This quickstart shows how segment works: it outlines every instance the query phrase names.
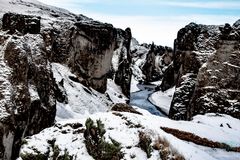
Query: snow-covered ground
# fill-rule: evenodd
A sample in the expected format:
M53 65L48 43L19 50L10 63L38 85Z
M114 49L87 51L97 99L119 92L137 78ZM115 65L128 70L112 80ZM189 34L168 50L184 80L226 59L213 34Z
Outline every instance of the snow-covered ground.
M135 109L144 115L140 115L131 113L115 112L109 111L111 107L114 103L126 103L127 99L121 92L120 88L111 80L108 80L106 93L102 94L77 82L72 81L70 77L76 77L67 66L56 63L51 64L52 70L57 83L59 83L60 88L66 95L69 103L64 103L57 102L57 107L56 124L52 127L48 128L37 134L30 137L26 137L19 155L30 154L48 153L50 157L53 156L53 148L49 142L53 142L60 148L60 155L66 151L77 160L90 160L94 159L87 153L83 135L85 121L89 117L95 121L99 119L104 123L106 131L104 136L108 142L111 138L120 143L125 160L131 159L142 160L148 159L146 154L139 146L139 132L143 132L150 136L152 140L151 147L159 137L167 141L172 149L183 155L185 159L192 160L240 160L240 153L234 152L229 152L225 150L201 146L193 143L181 140L174 136L164 131L159 127L167 127L192 133L203 138L218 142L227 144L232 147L240 147L240 120L227 115L214 114L198 115L194 117L192 121L176 121L160 116L152 115L149 111L153 113L157 113L156 105L163 111L168 114L174 90L174 87L164 92L159 91L154 93L155 85L139 85L137 81L143 79L141 68L145 61L148 49L136 43L131 46L131 50L139 50L133 59L134 63L132 67L134 75L131 90L131 103ZM13 11L17 13L41 16L41 24L43 29L52 25L57 27L57 21L71 21L71 18L75 18L75 15L65 10L43 4L35 0L0 0L0 17L4 12ZM153 150L150 160L160 160L159 151ZM0 67L6 70L0 56ZM74 124L83 124L76 128L70 126ZM61 17L55 17L54 14L59 14ZM30 87L32 91L33 94L35 89ZM5 80L5 76L0 78ZM1 51L5 48L0 48Z
M240 153L227 151L222 149L217 149L205 147L181 140L174 136L163 131L160 127L165 127L176 128L180 130L192 132L203 138L227 144L231 146L240 146L240 120L224 115L208 114L199 116L195 116L193 120L189 122L185 121L176 121L166 118L147 114L141 115L129 113L120 113L121 115L115 115L114 112L107 112L103 113L97 113L89 116L95 121L99 119L104 123L106 131L104 136L108 142L111 138L120 143L122 148L121 150L124 154L124 159L131 159L142 160L147 159L146 153L138 147L139 139L138 135L140 131L149 135L152 140L151 146L155 144L154 143L159 137L169 142L171 148L176 150L188 160L224 160L222 159L231 160L238 160L240 156ZM26 139L26 144L22 146L21 155L28 153L37 154L38 152L43 153L50 151L49 155L53 154L49 142L56 138L55 145L57 145L61 151L61 154L64 154L64 150L66 150L77 159L89 160L93 158L87 153L84 143L83 133L80 133L76 131L86 128L84 126L86 118L78 119L58 122L55 126L44 130L40 133ZM149 159L154 160L161 159L158 151L153 149L152 155ZM74 129L69 125L79 123L84 125L82 127ZM231 125L230 129L227 124ZM131 127L131 125L137 127Z
M109 79L107 85L107 90L105 94L102 94L98 92L93 89L85 87L85 86L78 82L73 81L69 78L72 77L76 77L75 75L71 73L70 69L66 66L57 63L53 63L51 64L54 77L57 83L60 83L60 81L63 81L63 86L61 88L66 94L68 100L68 104L64 103L57 102L57 112L56 119L57 121L62 120L79 118L91 114L98 112L105 112L110 109L113 104L116 103L126 103L127 98L122 94L120 89L113 81Z
M164 113L168 115L169 113L170 107L174 92L175 92L175 87L171 88L163 92L164 91L159 91L155 92L149 97L149 101L155 105L156 106L160 108Z

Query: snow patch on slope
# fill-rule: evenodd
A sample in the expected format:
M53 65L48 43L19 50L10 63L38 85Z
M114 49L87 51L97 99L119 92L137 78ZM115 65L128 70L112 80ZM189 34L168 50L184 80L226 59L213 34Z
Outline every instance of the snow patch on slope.
M173 95L175 91L175 87L174 87L172 88L171 88L163 92L164 91L159 91L155 92L149 97L149 101L159 108L165 113L168 115L169 113L170 108L173 97Z
M115 103L125 103L127 99L121 92L120 88L111 80L108 80L108 84L106 93L102 94L98 92L91 88L88 88L84 86L80 83L72 80L68 77L77 77L73 74L72 74L69 68L63 65L57 63L53 63L51 64L53 73L57 83L59 83L63 80L63 87L65 90L67 96L68 102L67 104L63 103L57 102L57 111L56 120L73 119L78 118L92 114L98 112L105 112L110 109L111 106Z
M213 160L222 159L221 157L228 159L240 156L240 153L232 152L227 152L226 150L216 149L201 146L181 140L163 131L160 127L170 127L177 128L180 130L193 132L197 135L212 140L226 143L232 146L240 146L240 135L235 133L240 132L239 127L233 125L232 129L224 130L215 126L215 129L210 129L217 118L221 122L227 122L230 124L234 123L239 124L240 120L224 115L209 114L196 117L190 122L169 120L171 119L150 115L141 115L129 113L121 113L122 117L113 114L113 112L108 112L106 113L97 113L89 117L95 121L99 119L104 123L106 131L105 136L106 140L108 141L110 137L120 143L122 147L121 151L124 153L124 159L130 159L131 155L136 155L135 159L140 159L142 160L147 159L146 154L143 150L141 150L137 144L139 143L138 133L141 131L147 133L151 138L153 143L151 145L160 137L167 140L174 149L175 149L187 159L202 160L202 159ZM86 118L80 118L82 119L71 120L59 122L53 127L46 129L38 134L26 139L28 143L22 146L21 153L29 153L38 151L41 153L46 153L49 145L46 141L52 140L55 136L56 140L55 144L58 145L61 150L67 149L70 155L74 156L78 159L91 159L87 152L85 147L83 133L77 133L77 129L71 128L69 124L78 123L85 124ZM154 149L151 159L154 160L160 159L158 152ZM129 122L140 127L129 127ZM78 129L84 129L84 126ZM205 132L211 130L211 132ZM206 134L203 134L204 131Z

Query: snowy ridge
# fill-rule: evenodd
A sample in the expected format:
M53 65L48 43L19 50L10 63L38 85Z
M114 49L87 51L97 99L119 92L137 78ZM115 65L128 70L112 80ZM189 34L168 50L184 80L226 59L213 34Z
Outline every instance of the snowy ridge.
M98 113L90 116L94 121L99 119L104 123L106 131L104 136L108 141L110 137L120 143L122 148L121 150L124 154L124 159L128 160L132 159L132 155L136 155L133 159L140 160L147 159L146 154L143 150L141 150L137 144L139 143L138 133L141 131L149 135L152 140L152 145L160 137L166 140L170 143L171 147L175 149L187 159L202 160L202 159L211 160L215 160L219 159L222 160L226 159L231 160L236 160L240 155L240 153L234 152L230 152L220 149L214 149L197 145L183 141L163 131L160 127L170 127L185 131L194 131L195 134L215 141L223 142L232 146L238 146L240 143L240 127L237 125L240 121L229 116L223 115L209 114L202 116L195 116L192 122L180 121L174 121L164 117L154 116L148 114L140 115L129 113L119 113L123 116L116 115L115 112L110 112L106 113ZM70 124L85 124L86 118L81 119L71 120L60 122L53 127L44 130L40 133L27 139L27 144L22 147L21 154L31 153L33 154L37 154L37 152L46 153L49 149L49 143L53 138L56 138L55 144L60 148L62 155L65 148L70 154L77 159L91 160L93 158L88 155L84 142L83 133L76 132L86 127L82 127L75 129L71 128ZM157 150L153 150L152 155L150 159L155 160L160 159L159 154ZM141 126L139 127L131 127L125 122L127 121L134 125ZM50 146L50 155L53 155L52 150ZM231 129L226 125L227 124L231 125ZM205 131L211 130L211 134ZM223 127L220 127L222 123Z

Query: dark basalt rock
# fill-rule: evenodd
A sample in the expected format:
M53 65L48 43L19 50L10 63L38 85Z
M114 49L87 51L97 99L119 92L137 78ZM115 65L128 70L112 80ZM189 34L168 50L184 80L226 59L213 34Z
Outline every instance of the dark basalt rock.
M113 51L115 46L116 32L112 25L99 23L93 24L76 23L75 26L76 26L72 32L69 50L70 51L70 55L68 63L73 72L80 77L79 79L88 86L90 86L98 91L103 93L106 91L107 75L110 69Z
M118 67L115 72L112 70L114 77L113 75L116 84L120 86L124 95L126 95L129 99L130 95L131 80L132 74L131 66L132 58L130 52L130 48L131 40L132 36L130 28L128 28L124 31L119 29L117 32L118 32L117 42L116 44L115 52L119 52L117 51L116 50L120 50L120 51L119 55L117 55L119 60L117 65Z
M72 71L77 77L78 81L88 87L91 87L102 93L106 92L107 83L107 79L109 76L113 78L113 75L115 75L116 82L122 89L124 94L127 96L129 95L131 75L130 65L131 63L130 47L131 39L131 32L130 27L124 31L123 30L114 28L111 24L102 23L89 19L87 20L79 18L77 22L64 22L60 24L60 29L45 29L42 33L49 52L49 59L53 62L55 62L68 65ZM113 71L111 67L112 63L113 52L118 49L124 51L119 57L127 57L123 64L121 64L120 69ZM126 49L126 56L122 56L125 52Z
M2 101L0 108L2 112L4 110L5 116L1 115L0 124L0 145L1 159L16 159L22 142L22 138L38 133L43 129L51 126L54 122L56 110L56 92L55 83L46 55L44 43L42 37L39 35L27 35L20 37L14 35L9 37L4 43L7 49L4 52L4 60L6 62L6 66L0 66L3 67L8 67L12 70L6 75L9 82L8 87L5 86L7 81L0 84L1 100L7 99L10 95L10 101Z
M189 110L191 109L190 107L190 103L195 87L196 79L197 75L192 73L193 74L188 74L182 77L181 78L179 81L180 83L176 89L173 96L174 97L171 104L169 113L169 117L173 118L171 119L182 120L186 120L188 115L187 115Z
M194 23L191 23L179 31L176 41L175 39L173 69L174 67L174 74L165 76L169 78L163 79L163 86L165 90L169 86L176 85L176 89L171 106L169 117L175 119L191 119L191 117L197 114L202 114L210 112L225 113L239 118L239 88L237 79L239 79L238 69L240 62L238 61L239 57L239 25L237 22L232 26L226 24L223 26L214 26L198 25ZM170 78L170 79L174 77L174 83L172 84L166 81ZM207 67L201 66L205 63Z
M9 30L9 33L13 34L14 33L17 31L23 34L29 33L32 34L36 34L40 33L40 21L41 17L37 17L33 16L25 15L10 13L6 13L3 15L2 22L2 29L5 30Z
M173 63L169 65L165 71L163 75L162 82L160 86L159 85L158 89L162 89L160 90L165 91L170 88L174 86L175 82L174 71Z
M190 108L188 117L190 118L195 115L200 113L202 114L207 112L220 113L224 113L240 119L240 53L239 40L227 40L221 40L219 43L220 48L217 49L215 54L210 57L205 66L201 67L199 71L196 86L191 103L191 107Z
M153 73L154 75L155 63L155 54L154 50L155 46L156 45L152 44L151 48L148 53L146 59L146 61L142 68L142 71L145 76L145 82L148 83L152 81Z
M171 64L173 56L172 54L173 52L172 48L165 46L166 47L159 45L154 45L154 43L152 43L151 46L145 44L145 46L150 47L150 49L148 53L147 52L146 60L142 68L142 71L145 77L144 79L145 83L148 83L153 81L157 81L161 79L166 71L164 68ZM159 57L161 57L161 60L159 60Z
M113 52L116 47L117 35L117 31L112 25L95 21L77 21L79 22L62 24L61 30L44 30L43 34L45 41L50 48L49 53L51 61L56 62L63 64L67 64L71 68L72 72L76 74L78 81L88 87L91 87L102 93L106 92L107 82L107 76L110 71Z

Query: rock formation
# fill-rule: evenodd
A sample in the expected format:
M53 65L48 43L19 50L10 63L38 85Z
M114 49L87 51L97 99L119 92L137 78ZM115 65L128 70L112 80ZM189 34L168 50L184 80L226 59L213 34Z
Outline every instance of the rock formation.
M55 95L56 87L45 50L45 47L43 39L41 35L35 35L29 34L21 36L8 34L4 35L1 34L0 38L1 40L1 63L1 72L0 95L0 110L1 114L0 125L0 159L15 159L18 155L19 149L22 142L22 138L38 133L43 129L52 125L55 119L56 105L56 99ZM22 28L23 34L29 29L27 25L26 28ZM10 26L11 30L18 29L14 26ZM6 26L4 19L3 20L3 26ZM18 17L22 15L14 15ZM10 23L14 25L17 23Z
M61 63L62 64L67 64L71 68L72 72L76 74L78 78L81 83L98 91L102 93L106 92L107 82L107 78L110 72L114 72L116 78L115 79L116 83L121 86L123 92L127 97L129 94L131 75L130 65L131 63L130 49L131 37L131 31L129 28L124 31L123 30L114 28L112 25L95 21L86 18L82 19L82 17L77 17L76 22L62 22L60 29L46 29L43 31L43 35L48 46L47 49L49 49L49 59L53 62ZM112 63L112 59L116 59L120 60L116 63L117 68L113 71L111 69Z
M133 44L131 48L131 54L133 58L132 64L133 70L133 74L136 80L141 81L147 83L160 80L164 74L163 74L166 70L167 67L171 64L173 56L173 52L172 48L166 46L156 45L154 43L150 44L146 44L146 43L140 45L137 41L133 39Z
M121 86L124 93L129 96L131 76L130 64L131 64L130 50L131 32L129 28L124 31L115 28L111 25L98 22L83 16L81 16L62 21L53 21L58 28L46 26L40 29L40 18L32 16L8 13L2 18L2 30L0 36L1 66L0 98L1 103L0 110L1 114L0 127L0 159L15 159L18 155L19 149L22 142L22 138L35 134L47 127L53 125L56 112L56 100L63 103L68 103L65 93L63 82L56 84L55 80L52 73L50 62L57 62L63 64L68 65L76 76L77 81L102 93L106 92L107 82L107 76L111 67L113 52L118 47L122 47L121 50L127 49L127 59L123 59L127 63L121 63L116 73L116 81ZM117 39L123 42L123 46L117 46Z
M196 87L191 101L190 108L188 115L189 119L190 118L195 115L200 113L200 114L208 112L219 113L224 113L240 119L240 25L236 23L232 27L228 24L225 24L225 26L220 28L221 33L219 42L215 52L208 60L200 69L197 78Z
M50 58L52 62L56 62L64 64L67 64L78 77L79 81L87 86L89 86L103 93L106 91L107 75L110 69L113 52L115 46L116 40L116 29L111 25L98 22L94 21L87 22L83 21L79 21L74 23L66 23L58 30L44 30L44 36L50 47Z
M177 38L175 41L173 66L174 74L167 75L169 79L174 79L174 84L169 84L165 78L162 83L171 86L176 85L176 91L171 106L169 116L174 119L189 119L194 115L201 113L213 112L226 113L236 117L239 112L238 106L239 102L238 89L236 86L239 71L235 69L238 67L238 61L231 62L231 55L238 57L239 53L238 44L239 44L239 40L237 27L231 27L228 23L224 26L216 26L198 25L194 23L191 23L179 31ZM219 88L216 82L213 86L212 79L219 80L220 76L224 80L228 79L228 84ZM229 64L233 63L234 68L231 72L230 69L217 70L218 74L216 77L215 73L216 67L211 63L217 63L219 68L225 68ZM213 75L206 72L214 70ZM232 75L228 78L225 78L226 75ZM230 90L234 88L237 90ZM221 92L225 89L224 93ZM226 96L220 96L224 94Z
M6 13L5 15L4 13L3 20L2 18L3 24L2 29L5 30L9 30L10 33L13 33L17 31L23 34L29 33L32 34L36 34L40 33L40 21L41 17L31 16L27 15L23 15L10 13Z
M148 83L152 81L155 69L155 64L156 56L154 51L155 47L155 46L156 45L152 44L150 49L146 57L146 60L142 68L142 71L145 76L145 82Z
M115 50L113 54L112 63L112 71L114 75L113 77L115 81L115 83L119 85L122 89L122 91L129 99L130 93L130 89L132 73L131 66L132 61L132 57L130 53L130 48L131 40L132 36L130 28L128 28L124 31L119 29L116 31L118 32L117 37L117 41Z
M166 70L167 66L172 62L172 48L166 46L164 47L160 45L159 46L152 44L146 58L146 60L143 66L142 67L142 71L145 77L145 82L148 83L154 81L160 80L164 74L163 74Z

